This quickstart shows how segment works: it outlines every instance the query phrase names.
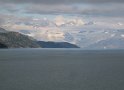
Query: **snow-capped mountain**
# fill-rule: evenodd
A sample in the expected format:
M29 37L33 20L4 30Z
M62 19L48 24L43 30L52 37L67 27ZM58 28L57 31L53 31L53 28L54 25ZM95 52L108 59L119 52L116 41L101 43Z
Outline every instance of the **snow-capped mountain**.
M52 41L67 42L75 44L82 48L89 48L95 46L97 46L93 48L100 48L96 45L100 45L100 43L111 41L114 42L114 41L120 43L118 44L123 46L119 40L119 42L116 40L122 39L123 41L124 37L124 21L117 18L116 19L112 18L112 20L107 18L100 17L96 18L95 17L93 18L88 19L86 18L83 19L82 17L72 17L70 18L64 17L60 15L61 16L57 16L51 19L47 18L35 18L31 20L29 21L31 22L26 22L22 24L23 23L17 23L16 21L16 25L8 25L8 28L11 28L11 30L17 31L21 33L32 37L40 41ZM109 46L112 46L114 45L114 43L110 43L108 44L113 44ZM102 47L107 47L104 43L104 46Z
M24 31L26 32L25 35L33 36L34 37L39 40L50 41L64 41L72 43L77 45L83 48L87 48L91 49L93 48L98 49L102 49L100 48L104 49L109 48L107 49L114 48L120 48L124 47L123 43L124 39L124 31L123 29L117 30L110 30L112 29L106 30L86 30L88 29L80 30L65 30L67 29L63 30L57 30L53 29L55 30L48 30L43 32L42 30L40 31L38 31L34 33L34 31L31 31L27 30L28 32Z

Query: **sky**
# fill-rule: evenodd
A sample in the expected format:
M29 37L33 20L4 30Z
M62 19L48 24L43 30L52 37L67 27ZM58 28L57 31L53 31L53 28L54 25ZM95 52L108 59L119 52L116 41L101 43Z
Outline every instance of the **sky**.
M22 32L31 36L38 40L55 41L65 41L74 43L78 43L82 41L80 41L81 36L78 32L82 30L90 30L94 29L96 30L95 35L89 34L86 36L90 37L91 35L95 37L94 38L95 40L99 33L99 30L107 30L114 29L112 30L124 29L124 0L0 0L0 27L2 27L8 30L13 31Z

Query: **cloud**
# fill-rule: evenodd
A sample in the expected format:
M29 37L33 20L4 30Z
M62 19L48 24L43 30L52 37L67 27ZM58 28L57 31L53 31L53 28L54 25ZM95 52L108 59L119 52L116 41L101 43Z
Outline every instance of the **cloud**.
M124 0L0 0L1 3L36 3L49 4L66 4L79 3L104 3L113 2L117 2L121 3L124 2Z
M29 22L31 22L32 21L32 18L31 17L19 17L14 15L0 14L0 27L4 27L7 28L8 30L18 30L20 27L23 27L23 30L24 28L26 29L27 27L31 27L32 25L29 25ZM26 28L25 28L26 27ZM13 29L14 28L14 29Z
M6 10L13 13L13 12L17 12L19 10L17 6L14 4L0 4L0 9L5 10Z
M83 9L81 8L79 12L80 12L80 14L88 15L95 16L103 16L116 17L123 17L124 15L124 4L123 3L121 4L116 3L112 4L108 3L110 4L103 4L95 5L91 5L90 7Z
M55 18L55 24L58 26L60 26L65 24L65 18L63 16L59 16Z
M73 14L71 13L75 14L73 13L78 12L77 8L78 9L76 6L68 5L51 5L37 4L30 4L29 6L28 4L26 8L25 6L25 13L34 14L62 14L60 13L69 14Z
M96 4L90 5L92 4L78 5L61 5L63 4L59 5L51 5L37 4L33 4L27 5L27 7L25 9L25 13L30 14L39 14L39 15L43 14L54 15L66 14L70 15L68 14L73 15L85 15L100 16L108 16L119 17L123 17L124 15L124 4L122 3L123 4L119 3L110 3L112 4L108 3L109 4L105 3L107 4Z
M62 16L57 16L53 22L55 23L55 25L59 27L60 26L68 27L71 26L75 26L73 27L80 26L84 26L85 22L83 22L82 18L77 18L77 17L69 19L70 18L66 18Z
M51 0L47 1L49 0L35 0L37 1L35 2L39 2L39 3L36 3L32 0L30 0L30 3L29 0L25 0L25 4L22 4L23 0L17 1L19 0L15 0L16 1L12 0L0 0L0 4L0 11L4 11L5 14L5 11L10 14L16 14L14 15L18 14L23 15L25 14L34 16L33 15L33 14L46 15L60 15L64 14L71 15L83 15L100 16L106 16L123 17L124 15L124 3L107 3L108 2L116 2L113 0L91 0L93 1L88 0L88 2L90 2L94 1L94 3L84 4L82 3L78 4L74 4L76 3L82 2L86 0L81 1L79 0L69 0L65 1L65 2L69 1L73 3L73 4L65 4L60 2L62 1L58 1L53 4L51 2L50 4ZM95 2L100 2L98 1L105 2L105 3L99 3L99 4ZM45 3L41 3L40 2L48 2L50 3L43 4ZM119 2L122 0L118 1L120 0L117 1ZM1 3L1 2L5 2L3 3ZM55 3L59 2L58 3L58 4ZM13 4L15 3L16 3L17 4ZM29 3L27 3L28 1Z
M5 22L6 21L2 18L0 18L0 26L2 26Z

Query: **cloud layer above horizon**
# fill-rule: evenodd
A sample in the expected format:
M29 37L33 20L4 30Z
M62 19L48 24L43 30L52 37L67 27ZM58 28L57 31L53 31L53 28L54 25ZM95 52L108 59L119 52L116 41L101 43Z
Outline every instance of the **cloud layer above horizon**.
M19 31L28 32L31 34L27 34L39 40L52 40L59 41L64 40L70 42L78 43L83 41L86 36L88 40L82 42L84 43L88 42L86 41L92 42L92 38L96 38L94 40L98 41L107 37L103 35L109 33L105 31L108 30L113 30L124 29L124 0L0 0L0 27L2 27L6 29L14 31ZM116 35L112 34L109 34L108 36L112 37ZM104 31L104 34L100 34L103 33ZM91 32L90 34L88 33Z
M124 0L0 0L1 3L19 3L17 4L24 3L36 3L49 4L71 4L78 3L76 4L83 3L110 3L108 2L113 3L120 3L124 2Z

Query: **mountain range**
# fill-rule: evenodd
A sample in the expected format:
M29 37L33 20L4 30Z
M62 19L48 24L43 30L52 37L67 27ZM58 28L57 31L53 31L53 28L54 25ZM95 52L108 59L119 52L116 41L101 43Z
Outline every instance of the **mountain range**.
M77 45L71 44L67 42L55 42L47 41L49 42L41 41L36 42L43 48L79 48Z
M6 30L2 28L0 28L0 47L5 48L5 47L10 48L44 48L76 48L80 47L84 49L124 49L124 30L122 29L115 30L111 29L105 30L90 29L92 30L86 29L78 31L76 31L76 30L72 32L73 31L63 33L59 32L59 33L54 30L50 30L46 32L48 33L39 34L41 39L42 40L38 39L36 40L32 38L36 38L33 36L32 37L33 33L36 37L35 32L40 33L40 31L22 30L21 30L18 32L11 32ZM49 37L47 41L47 39L44 39L44 36L41 35L48 35ZM59 40L56 41L56 39L60 39L59 38L63 40L62 42L58 42ZM76 44L71 44L71 43L75 43ZM51 40L49 40L50 37ZM53 38L53 42L52 40ZM53 33L54 32L56 33Z
M0 48L79 48L79 47L73 44L65 42L52 42L38 41L34 39L33 38L26 35L20 34L22 33L16 32L8 31L2 28L0 28Z

